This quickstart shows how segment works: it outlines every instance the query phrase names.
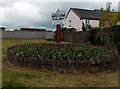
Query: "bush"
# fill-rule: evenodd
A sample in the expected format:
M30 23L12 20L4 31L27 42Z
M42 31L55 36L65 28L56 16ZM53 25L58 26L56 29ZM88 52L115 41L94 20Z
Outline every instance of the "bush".
M61 31L61 32L67 30L66 26L64 29L62 26Z
M112 32L119 31L120 31L120 25L116 25L111 27L112 31Z
M83 25L82 29L84 33L86 31L86 27Z
M51 42L55 42L55 39L46 39L46 40Z
M119 41L120 43L120 26L116 25L118 26L115 26L111 27L113 34L113 41L116 45Z
M92 44L99 46L104 46L105 44L105 40L100 38L101 37L97 37L97 32L101 29L99 28L91 28L90 31L90 35L89 40L91 43Z
M113 41L115 44L119 42L120 42L120 31L115 31L113 35Z

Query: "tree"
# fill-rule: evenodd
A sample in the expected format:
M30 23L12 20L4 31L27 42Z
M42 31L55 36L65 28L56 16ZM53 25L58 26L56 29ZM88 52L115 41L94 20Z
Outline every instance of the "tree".
M118 21L119 13L114 11L107 11L102 8L101 9L101 13L100 24L99 22L100 27L110 27L116 25L117 25Z
M120 23L120 12L118 12L118 20Z

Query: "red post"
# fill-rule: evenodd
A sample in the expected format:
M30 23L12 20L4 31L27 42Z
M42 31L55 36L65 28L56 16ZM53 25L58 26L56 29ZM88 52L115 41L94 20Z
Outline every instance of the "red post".
M57 31L56 29L56 42L61 42L60 31L60 24L57 24L56 27Z

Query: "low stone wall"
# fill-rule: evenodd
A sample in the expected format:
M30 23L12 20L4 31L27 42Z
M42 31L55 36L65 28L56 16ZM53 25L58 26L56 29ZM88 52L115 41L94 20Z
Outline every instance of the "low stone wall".
M19 45L13 46L7 49L7 57L10 62L15 65L18 66L26 68L30 68L34 69L39 70L43 68L43 69L47 69L51 71L60 72L58 73L63 73L67 72L72 73L75 71L82 72L86 72L93 73L105 71L109 70L113 70L116 71L118 66L117 67L118 63L117 56L118 55L117 51L112 50L114 51L113 54L107 55L101 58L91 59L83 61L82 61L79 59L74 60L70 59L50 59L46 57L46 58L30 56L26 56L18 55L13 52L13 49L26 45L27 45L29 44L25 44L23 45ZM62 45L63 44L56 44L54 45L61 46L62 46ZM36 44L32 44L30 45L34 45ZM46 44L44 45L48 45L50 44ZM70 45L70 44L68 45L69 47ZM65 46L67 45L63 45L64 46Z

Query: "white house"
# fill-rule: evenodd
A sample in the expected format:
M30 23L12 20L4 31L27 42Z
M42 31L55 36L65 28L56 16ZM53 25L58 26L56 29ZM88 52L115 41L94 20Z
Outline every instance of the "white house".
M82 31L83 24L84 26L85 27L89 27L87 26L95 27L99 27L100 12L101 11L95 10L90 10L82 9L74 8L70 8L70 9L65 19L64 27L69 28L74 28L78 31Z

